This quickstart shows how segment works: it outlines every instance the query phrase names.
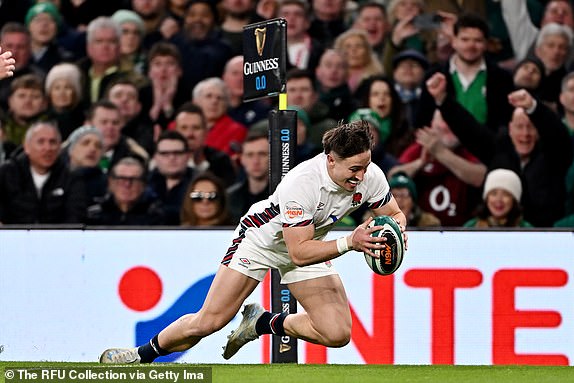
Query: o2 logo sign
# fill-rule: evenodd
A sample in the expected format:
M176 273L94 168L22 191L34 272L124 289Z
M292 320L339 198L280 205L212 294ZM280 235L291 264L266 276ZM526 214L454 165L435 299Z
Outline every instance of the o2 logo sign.
M163 313L153 319L135 323L135 340L136 346L146 343L161 330L184 314L197 313L202 306L215 274L211 274L195 282ZM118 293L121 300L126 307L137 312L145 312L154 308L159 302L163 294L163 283L159 275L153 270L144 266L136 266L126 271L120 279L118 286ZM156 360L160 362L172 362L181 357L184 353L175 353Z

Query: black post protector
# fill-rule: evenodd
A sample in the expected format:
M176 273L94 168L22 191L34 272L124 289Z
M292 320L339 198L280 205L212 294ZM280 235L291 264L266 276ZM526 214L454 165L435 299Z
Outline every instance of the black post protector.
M270 194L274 192L280 181L295 164L295 160L297 121L297 111L283 110L276 111L274 110L269 113L270 149ZM292 296L287 286L280 283L280 275L278 271L273 269L271 273L271 312L297 313L297 302ZM286 336L278 337L272 335L272 348L271 363L297 363L297 339Z

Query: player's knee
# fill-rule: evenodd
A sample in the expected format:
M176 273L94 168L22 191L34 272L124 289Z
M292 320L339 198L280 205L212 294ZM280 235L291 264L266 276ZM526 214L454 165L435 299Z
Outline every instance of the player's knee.
M324 335L324 345L328 347L337 348L344 347L350 342L351 338L351 327L347 328L347 326L335 329L332 329L325 334Z

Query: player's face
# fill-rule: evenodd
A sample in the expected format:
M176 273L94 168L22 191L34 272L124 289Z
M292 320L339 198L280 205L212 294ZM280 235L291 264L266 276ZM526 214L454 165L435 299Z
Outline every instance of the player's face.
M333 152L332 152L327 155L328 169L329 176L337 185L350 192L354 191L359 184L363 181L367 168L371 162L371 154L370 150L347 158L342 158Z
M512 195L505 190L499 188L495 188L488 193L486 200L487 207L493 217L498 219L505 218L511 210L514 203L514 199Z

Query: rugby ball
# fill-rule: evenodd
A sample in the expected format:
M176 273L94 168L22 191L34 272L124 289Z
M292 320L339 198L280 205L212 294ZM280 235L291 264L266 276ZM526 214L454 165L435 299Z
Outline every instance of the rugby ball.
M372 257L370 254L364 253L365 260L370 268L376 273L382 275L389 275L395 272L400 266L402 262L404 251L404 240L399 225L394 218L387 216L378 216L371 221L368 227L379 226L384 226L381 230L376 231L371 234L372 237L386 238L386 242L381 242L385 245L384 249L374 251L377 255L381 254L379 258Z

